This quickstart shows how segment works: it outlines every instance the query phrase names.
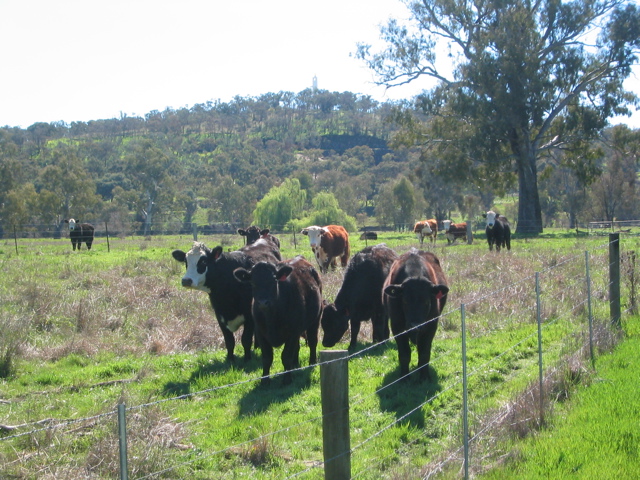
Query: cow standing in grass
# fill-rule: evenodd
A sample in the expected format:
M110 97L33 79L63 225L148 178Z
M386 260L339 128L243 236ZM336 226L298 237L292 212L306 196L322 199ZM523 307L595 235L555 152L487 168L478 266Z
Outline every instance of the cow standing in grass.
M494 244L497 252L500 252L501 247L506 247L509 251L511 246L510 241L511 234L509 222L508 222L507 218L493 211L489 211L482 215L486 220L486 228L485 230L490 251L492 251Z
M350 246L348 233L344 227L337 225L329 225L324 227L316 226L310 226L302 230L301 233L308 236L310 244L322 273L326 273L330 265L335 269L338 257L340 259L342 268L346 266L350 256Z
M280 248L280 243L279 239L275 236L271 234L269 229L261 229L257 226L253 225L245 229L241 228L237 230L237 233L245 238L245 244L249 245L257 241L258 239L263 238L270 240L274 243Z
M250 269L239 268L233 273L240 283L251 287L253 296L252 311L259 343L262 351L263 369L262 384L268 384L270 371L273 361L273 349L284 345L281 356L282 362L286 372L283 377L283 383L288 385L292 381L290 371L299 367L300 338L305 337L310 350L310 365L315 364L317 360L318 329L322 310L322 282L315 268L300 255L294 259L276 264L260 262Z
M438 230L437 225L437 219L430 219L416 222L413 231L422 246L425 237L430 237L430 242L435 244Z
M72 218L63 221L69 225L69 236L71 240L73 250L80 250L83 242L86 244L88 250L91 250L92 245L94 238L94 226L88 223L82 223Z
M443 220L444 234L447 239L448 244L454 244L458 238L467 238L467 222L454 223L450 220Z
M373 342L377 343L389 338L389 329L388 316L382 301L382 289L392 264L398 257L396 253L384 244L367 247L352 257L346 269L343 282L333 304L325 305L321 321L324 334L322 344L326 347L331 347L340 341L350 323L351 329L351 338L349 349L356 348L358 334L360 330L361 322L372 319Z
M224 337L227 354L227 361L234 362L235 332L244 325L241 339L245 361L250 359L254 333L254 323L251 310L252 294L250 285L243 285L236 281L233 273L236 268L251 269L257 262L269 262L274 264L280 260L280 251L271 241L261 239L234 252L223 252L222 245L210 249L200 242L194 242L193 247L186 253L181 250L174 250L171 255L178 261L186 264L186 272L181 281L183 287L203 291L207 293Z
M445 305L449 289L446 278L438 259L434 254L412 248L410 251L400 256L393 264L384 286L384 301L389 314L392 333L396 337L401 377L408 375L411 356L410 341L417 345L418 357L418 367L421 379L431 379L428 367L430 360L432 344L438 325L438 319Z

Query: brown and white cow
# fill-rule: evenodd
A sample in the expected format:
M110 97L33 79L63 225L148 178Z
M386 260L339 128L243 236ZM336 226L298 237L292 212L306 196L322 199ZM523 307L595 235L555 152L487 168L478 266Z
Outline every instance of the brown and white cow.
M316 226L310 226L302 230L301 233L309 237L310 244L322 273L326 273L330 264L335 269L338 257L340 258L342 267L346 267L350 254L349 234L344 227L337 225L329 225L324 227Z
M408 375L411 356L410 341L417 345L418 357L418 367L421 379L431 379L428 368L433 340L437 329L439 317L445 305L449 288L438 258L432 253L413 249L400 256L393 264L384 285L384 300L390 319L392 333L396 337L401 377Z
M88 250L91 249L94 238L94 232L95 230L93 225L86 223L82 223L72 218L63 221L69 225L69 236L71 240L73 250L80 250L83 242L86 244Z
M467 239L467 222L454 223L450 220L443 220L444 234L447 239L448 244L452 244L459 238Z
M429 237L431 243L435 243L438 231L436 219L428 219L416 223L413 230L417 237L417 238L422 246L425 237Z

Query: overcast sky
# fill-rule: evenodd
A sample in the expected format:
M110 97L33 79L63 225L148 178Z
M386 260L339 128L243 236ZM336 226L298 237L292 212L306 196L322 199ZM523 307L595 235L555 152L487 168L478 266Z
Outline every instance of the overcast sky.
M289 91L297 93L311 86L315 75L320 89L370 95L379 100L409 98L428 86L426 81L388 90L375 86L373 74L363 63L352 56L358 42L377 43L380 27L390 16L406 20L407 12L400 0L109 0L0 0L0 72L0 124L25 128L37 122L70 122L144 115L153 110L175 109L214 100L229 101L235 96L256 96L270 92ZM630 125L640 128L640 115L636 114Z

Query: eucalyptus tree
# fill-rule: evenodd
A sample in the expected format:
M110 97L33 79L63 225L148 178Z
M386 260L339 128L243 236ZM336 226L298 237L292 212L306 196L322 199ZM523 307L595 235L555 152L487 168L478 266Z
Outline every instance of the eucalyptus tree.
M634 3L623 0L403 0L411 14L406 23L393 19L380 29L386 47L374 53L370 45L359 44L357 54L377 74L380 85L395 86L421 79L430 79L432 86L416 99L416 107L427 116L421 119L409 114L402 117L415 134L404 139L420 143L441 159L441 171L459 179L487 185L497 185L499 190L506 190L516 172L519 194L517 233L537 234L543 230L538 186L538 164L554 149L568 149L600 134L611 116L629 113L628 106L637 102L637 97L624 89L623 82L630 75L640 44L640 12Z

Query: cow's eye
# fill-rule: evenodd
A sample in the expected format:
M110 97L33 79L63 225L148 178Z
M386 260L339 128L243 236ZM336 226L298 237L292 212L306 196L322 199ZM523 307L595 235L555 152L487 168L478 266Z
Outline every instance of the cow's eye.
M197 269L198 273L204 273L206 269L207 265L206 259L203 257L199 259L197 263Z

